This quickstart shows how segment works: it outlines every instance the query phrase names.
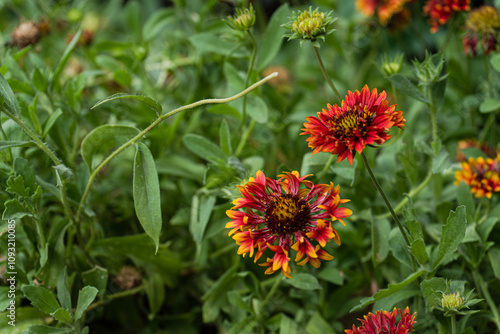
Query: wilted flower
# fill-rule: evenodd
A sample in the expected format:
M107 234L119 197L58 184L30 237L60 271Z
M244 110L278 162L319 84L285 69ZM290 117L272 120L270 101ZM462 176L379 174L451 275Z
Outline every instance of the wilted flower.
M289 253L291 248L297 252L295 261L299 261L305 256L307 257L297 264L303 265L309 262L317 268L321 265L320 260L332 260L332 256L322 249L328 241L333 240L340 245L340 239L338 234L332 226L331 221L339 220L344 225L342 218L352 215L352 210L338 206L349 201L339 197L340 186L332 184L315 184L307 180L307 175L301 177L297 171L282 173L277 180L266 177L263 172L258 171L255 178L251 177L245 185L238 187L243 196L233 201L234 207L225 213L233 220L226 224L226 228L231 228L230 234L239 246L238 253L244 256L249 253L251 258L255 253L254 263L258 260L268 248L274 254L272 258L267 258L266 262L259 265L268 267L265 273L271 274L281 269L284 275L290 278ZM245 212L238 210L245 208ZM318 244L313 245L312 241Z
M396 126L402 129L406 121L403 117L402 111L395 111L396 105L388 105L385 90L380 95L375 88L371 92L366 84L360 92L356 90L353 94L350 90L340 106L327 104L327 109L317 113L317 117L308 116L301 135L311 135L307 139L309 148L314 149L313 154L320 152L328 152L334 155L338 155L337 163L347 158L351 165L355 152L361 153L366 145L382 144L392 136L387 133L391 127Z
M23 48L29 45L36 44L39 40L41 36L41 32L37 24L33 21L26 22L21 22L21 24L17 26L11 34L11 44Z
M228 19L223 21L227 24L232 28L236 30L242 31L246 31L250 29L254 25L256 17L255 16L255 12L251 3L249 8L244 10L240 9L236 9L236 14L232 16L228 17Z
M405 4L411 0L356 0L356 8L360 11L366 16L372 16L377 15L382 25L386 25L392 16L402 11Z
M374 313L376 314L371 313L371 312L364 316L364 319L357 319L362 322L362 326L356 328L354 324L352 329L346 329L344 333L351 334L376 334L380 333L403 334L413 332L413 324L415 324L415 313L411 316L407 306L402 314L400 308L399 311L401 318L396 324L396 318L398 314L398 310L395 307L391 314L391 312L381 310Z
M468 160L461 163L462 170L456 171L455 175L456 179L455 184L459 185L462 180L471 187L471 192L478 198L486 197L491 198L493 192L500 192L500 154L497 154L496 159L489 158L485 159L482 157L475 158L471 157Z
M297 13L293 12L292 20L288 23L283 25L287 29L291 30L291 33L287 33L283 36L288 38L288 40L301 39L301 45L306 40L311 40L315 46L319 47L319 43L315 40L320 39L325 40L324 36L335 31L335 29L329 28L329 24L333 22L338 18L331 18L332 11L326 13L322 12L317 9L313 11L311 6L309 11L298 11Z
M469 7L470 0L428 0L424 6L423 11L425 15L430 16L429 23L431 26L431 32L435 33L439 28L440 26L444 25L453 14L458 11L466 11L470 10L470 5Z
M139 270L134 267L129 265L124 265L120 270L117 276L113 278L113 281L120 287L125 290L129 290L136 286L137 286L141 283L143 276Z
M492 51L496 51L496 45L498 41L498 33L500 30L500 16L496 8L492 6L483 6L473 10L468 14L468 18L465 25L465 35L462 40L465 53L474 56L477 54L477 44L480 39L484 54L488 54Z

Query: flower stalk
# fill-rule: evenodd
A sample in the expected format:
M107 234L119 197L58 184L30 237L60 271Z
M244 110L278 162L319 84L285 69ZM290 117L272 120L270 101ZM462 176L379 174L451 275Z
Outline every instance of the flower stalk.
M343 100L342 99L342 98L331 79L327 72L325 68L317 47L313 45L312 46L317 59L323 75L328 84L336 96L339 101Z

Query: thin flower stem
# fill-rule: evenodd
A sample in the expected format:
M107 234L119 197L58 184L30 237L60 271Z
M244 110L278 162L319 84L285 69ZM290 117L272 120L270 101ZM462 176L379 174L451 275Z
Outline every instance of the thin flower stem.
M257 45L255 40L253 36L250 31L251 30L247 30L247 32L252 44L252 51L245 81L244 87L247 87L249 83L252 71L253 71L254 64L257 52ZM246 104L247 96L246 94L243 98L242 116L241 125L245 124L246 118Z
M338 100L342 102L342 98L325 69L323 62L320 55L317 47L313 46L313 49L314 51L320 66L322 72L327 82L335 94Z
M451 316L451 330L452 334L456 334L457 333L456 328L456 317L454 313L452 313Z
M376 189L378 190L391 214L397 225L408 247L411 246L406 232L397 215L394 211L384 192L375 177L368 162L364 152L361 152L361 156L368 172ZM410 256L412 263L413 268L416 269L415 263L412 256Z
M107 297L91 304L85 311L86 312L87 312L107 303L111 301L116 299L134 295L144 290L146 286L142 285L139 286L129 290L122 291L106 296Z
M276 292L281 282L284 278L284 276L282 275L278 275L280 276L276 277L275 281L265 298L262 302L260 308L259 313L259 317L265 316L264 314L264 310L267 305L273 296Z
M243 96L278 75L279 73L275 72L262 79L236 95L226 98L204 99L175 109L159 117L149 126L134 137L115 150L96 167L89 177L88 182L78 207L76 215L76 220L79 221L84 204L90 190L92 184L101 169L120 153L140 139L164 120L182 111L195 108L202 105L209 104L219 104L231 102Z
M249 125L245 130L241 138L234 155L237 157L240 155L252 131L256 124L256 120L252 120Z
M335 160L335 156L333 155L331 155L329 159L323 168L317 175L317 179L320 180L328 170L332 164Z
M1 120L1 115L0 118L0 129L1 139L7 141L8 139L6 134L3 128ZM8 147L7 150L7 160L8 162L12 162L13 158L12 156L12 152L10 147Z
M394 208L394 212L398 213L408 202L410 197L411 198L412 198L422 191L432 178L434 174L433 174L432 170L430 170L425 179L415 188L410 191L406 197L397 204ZM391 215L391 213L386 213L381 215L375 216L375 219L380 219L389 218Z
M500 330L500 314L498 308L489 292L487 283L483 279L481 275L475 267L472 273L475 284L478 289L478 291L486 301L492 313L494 321L498 330Z
M436 112L432 94L432 90L431 85L427 85L429 104L428 104L431 114L432 135L433 143L432 141L433 150L435 157L438 153L439 148L438 145L438 139L439 141L438 134L437 121L436 116Z

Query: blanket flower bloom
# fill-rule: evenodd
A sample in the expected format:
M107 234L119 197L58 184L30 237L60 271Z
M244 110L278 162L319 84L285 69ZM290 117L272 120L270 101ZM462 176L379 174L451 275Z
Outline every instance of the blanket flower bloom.
M470 0L428 0L424 6L423 11L425 15L430 17L429 22L431 26L431 32L436 33L440 26L444 25L455 12L460 11L466 11L470 10Z
M376 13L382 25L386 25L391 18L396 14L402 11L405 4L411 0L356 0L356 8L366 16L371 17Z
M495 7L485 5L471 11L468 16L465 26L465 34L462 41L463 43L465 54L470 54L473 58L477 53L477 49L478 41L481 41L483 53L487 55L491 52L496 50L496 45L498 41L498 33L500 30L500 15Z
M353 94L350 90L340 106L327 104L327 109L317 113L317 117L308 116L301 135L311 135L306 139L309 147L313 149L313 154L320 152L328 152L334 155L338 155L337 163L347 158L351 166L355 152L361 153L366 145L382 144L392 136L387 133L391 127L396 126L402 130L406 121L403 117L402 111L395 111L396 105L388 105L385 91L379 94L375 88L370 92L366 84L360 92L356 90Z
M456 171L455 175L456 179L455 184L459 185L462 180L468 185L471 186L471 192L478 198L486 197L491 198L493 192L500 192L500 152L495 159L479 157L477 158L470 157L468 160L461 163L462 170Z
M364 319L359 319L363 325L357 328L353 324L353 330L347 329L346 328L345 333L350 334L374 334L381 333L402 334L406 334L413 331L413 324L415 324L415 313L411 316L407 306L403 313L399 310L401 317L400 321L396 323L396 319L398 312L396 308L391 312L381 310L364 316Z
M318 269L322 260L332 260L332 256L322 249L332 239L340 246L340 239L336 230L332 227L331 222L337 220L345 225L342 219L351 215L352 211L339 205L350 200L340 198L340 185L329 184L316 184L305 179L310 175L302 176L296 171L282 173L277 180L265 176L262 171L258 171L255 178L251 177L247 183L238 187L243 197L233 200L234 207L226 212L227 216L232 219L225 227L232 229L229 233L239 246L238 254L254 256L255 263L268 248L274 255L259 265L267 267L266 274L271 274L280 269L285 276L290 278L291 269L289 263L290 259L289 254L290 248L296 251L296 263L306 256L298 265L303 265L308 262Z

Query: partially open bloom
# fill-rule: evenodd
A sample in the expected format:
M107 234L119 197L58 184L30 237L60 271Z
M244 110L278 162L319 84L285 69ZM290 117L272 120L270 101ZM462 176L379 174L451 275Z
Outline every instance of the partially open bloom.
M366 16L372 16L377 15L382 25L386 25L392 16L402 11L405 4L411 0L356 0L356 8L360 11Z
M317 113L317 117L308 116L301 135L311 135L307 139L309 147L313 149L313 154L320 152L328 152L334 155L338 155L337 163L347 158L351 165L355 152L361 153L366 145L382 144L392 136L387 133L391 127L396 126L402 129L406 121L403 117L402 111L395 111L396 105L388 105L385 91L379 94L375 88L371 92L366 84L360 92L356 90L353 94L350 90L340 106L327 104L327 109Z
M331 12L325 13L318 10L312 10L312 6L308 11L306 10L302 12L298 11L297 13L293 12L292 21L282 26L292 31L291 33L287 33L283 36L288 38L288 40L297 39L301 39L301 45L306 40L311 40L316 47L320 45L315 41L319 38L323 40L325 35L331 33L336 30L329 27L330 23L334 22L337 19L331 17Z
M483 6L473 10L468 14L468 18L465 25L465 34L463 38L463 44L465 53L474 56L477 54L477 49L478 41L481 41L481 43L484 54L488 54L491 52L496 50L496 45L498 41L498 33L500 30L500 15L495 7L491 6Z
M225 213L233 220L225 225L232 230L229 233L239 246L238 254L254 256L255 263L268 248L274 255L259 265L268 267L265 273L270 275L280 269L286 277L290 278L291 269L289 264L290 258L290 248L296 251L295 261L299 261L305 256L307 257L298 264L303 265L309 262L316 267L320 267L320 260L332 260L332 256L322 249L328 241L333 240L340 245L340 239L336 230L332 227L331 222L337 220L345 225L342 219L351 215L352 210L338 206L349 201L340 197L340 185L329 184L315 184L305 179L309 176L300 176L297 171L282 173L277 180L266 177L263 172L258 171L255 178L251 177L245 185L238 187L243 197L233 200L234 207Z
M461 163L462 170L456 171L455 175L456 179L455 184L459 185L462 180L468 185L471 186L471 192L478 198L486 197L491 198L493 192L500 192L500 154L497 154L496 159L489 158L485 159L482 157L474 158L470 157L468 160Z
M413 326L416 323L415 318L415 313L411 316L407 306L402 314L400 309L401 319L396 323L396 319L398 312L396 308L391 312L381 310L374 313L376 314L371 313L371 312L364 316L364 319L357 319L362 322L362 326L356 328L354 324L352 329L346 329L344 333L351 334L376 334L380 333L405 334L414 331Z
M431 26L431 32L435 33L439 28L440 26L444 25L455 12L460 11L466 11L470 10L470 0L428 0L424 6L423 11L425 15L430 16L429 23Z
M253 8L252 4L250 4L249 8L244 10L238 9L236 11L236 15L228 17L228 19L223 21L227 24L232 28L236 30L242 31L246 31L250 29L254 25L256 17L255 16L255 12Z

